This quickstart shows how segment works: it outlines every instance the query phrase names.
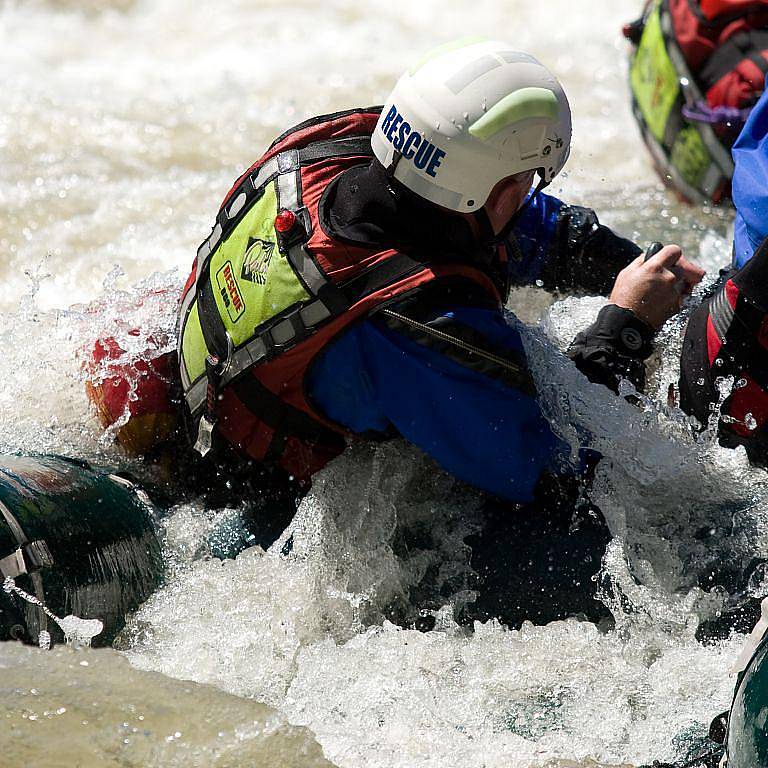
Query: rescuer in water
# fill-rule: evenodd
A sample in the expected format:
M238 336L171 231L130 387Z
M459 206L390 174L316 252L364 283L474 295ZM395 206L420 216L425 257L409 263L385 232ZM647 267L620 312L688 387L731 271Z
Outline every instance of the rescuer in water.
M202 244L179 306L178 367L192 441L199 454L233 452L257 466L275 466L302 483L355 440L402 436L423 450L453 475L504 500L527 505L539 497L539 512L500 515L506 525L523 525L518 533L546 548L570 537L573 497L558 512L551 478L564 473L563 448L540 411L517 323L503 308L511 285L538 284L550 290L610 293L610 302L574 344L570 355L590 378L616 388L619 378L641 378L654 334L704 274L670 245L645 262L638 247L601 226L592 210L566 204L542 192L564 166L570 149L572 115L561 85L538 60L501 42L477 41L443 46L424 57L400 78L383 108L355 109L311 119L283 133L227 194L210 235ZM123 412L108 382L91 390L106 423L114 422ZM575 552L574 585L596 572L602 550L589 544L590 556ZM488 526L489 562L497 558L492 539L510 535ZM170 400L159 397L157 411L171 411ZM97 355L114 358L106 340ZM544 564L554 557L548 549L537 560ZM520 570L522 584L535 578ZM123 432L132 440L130 419Z

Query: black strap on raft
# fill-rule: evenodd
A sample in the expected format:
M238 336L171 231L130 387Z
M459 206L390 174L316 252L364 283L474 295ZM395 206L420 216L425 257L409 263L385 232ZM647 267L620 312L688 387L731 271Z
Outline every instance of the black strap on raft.
M54 565L54 561L47 544L44 540L30 541L16 518L4 503L0 502L0 513L11 531L17 543L18 547L12 554L0 559L0 573L4 579L14 579L22 575L29 575L37 598L41 605L45 603L45 595L40 570ZM47 631L48 617L41 606L37 606L39 625L39 632Z
M29 541L18 521L5 504L0 501L0 512L16 540L18 547L13 553L0 559L0 574L5 578L15 578L21 575L31 574L43 568L53 566L53 559L47 544L44 540Z
M751 60L765 76L768 71L768 59L761 53L768 49L768 30L744 30L732 36L715 51L698 74L698 78L704 90L708 91L724 76L735 69L742 61Z

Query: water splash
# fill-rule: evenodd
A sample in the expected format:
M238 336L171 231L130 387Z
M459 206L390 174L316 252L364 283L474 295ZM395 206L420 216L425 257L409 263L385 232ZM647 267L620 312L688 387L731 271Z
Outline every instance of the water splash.
M16 585L12 578L6 577L3 583L3 589L8 595L12 593L29 603L38 607L53 621L58 625L64 634L66 644L71 647L80 648L90 647L92 640L102 632L104 627L103 622L97 619L85 620L73 615L68 615L62 619L55 614L40 600L35 596L28 593ZM38 644L41 649L49 650L51 646L51 634L44 630L39 633Z

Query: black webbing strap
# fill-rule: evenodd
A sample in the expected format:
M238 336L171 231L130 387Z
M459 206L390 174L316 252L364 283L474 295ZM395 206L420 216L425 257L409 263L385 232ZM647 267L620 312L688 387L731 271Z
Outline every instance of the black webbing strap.
M268 150L270 151L287 138L292 135L308 128L330 122L339 121L344 119L353 115L377 115L381 113L383 106L381 105L369 106L371 107L356 108L315 116L289 128L281 134L273 141Z
M744 60L751 60L763 74L768 73L768 61L761 52L768 49L768 30L755 30L742 31L733 36L724 43L714 52L700 72L698 78L705 91L709 90L724 76L736 68Z
M246 374L233 382L231 386L236 395L247 409L266 425L274 430L274 436L265 459L279 458L288 437L294 437L313 445L323 446L340 452L345 446L344 438L313 419L307 414L288 404L268 389L252 375Z
M319 290L317 297L330 312L321 322L307 325L303 318L312 302L305 303L281 314L260 329L256 335L261 337L270 353L271 358L301 342L325 324L340 316L356 303L368 296L424 268L425 264L402 253L397 253L352 279L340 285L328 283ZM283 329L289 326L290 338L286 339ZM277 334L281 339L278 344L274 339Z
M314 142L298 150L300 166L306 165L330 158L354 156L373 156L370 136L354 136L331 140Z
M412 274L425 267L425 262L413 258L404 253L397 252L381 263L370 268L339 286L340 291L344 296L349 306L361 300L367 296Z
M214 296L210 271L208 268L199 285L197 294L198 310L201 329L207 350L222 360L226 360L228 348L226 327L220 314Z

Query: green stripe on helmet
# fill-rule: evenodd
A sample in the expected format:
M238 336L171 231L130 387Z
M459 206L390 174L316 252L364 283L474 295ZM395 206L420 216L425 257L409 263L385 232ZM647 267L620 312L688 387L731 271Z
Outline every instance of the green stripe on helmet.
M468 36L444 44L436 47L428 51L420 57L407 73L412 76L422 68L428 62L442 55L458 49L481 43L488 42L488 38L481 36Z
M520 89L504 97L487 112L470 126L469 133L479 139L487 140L505 128L514 123L533 118L556 120L559 114L559 106L556 94L549 89L534 87Z

